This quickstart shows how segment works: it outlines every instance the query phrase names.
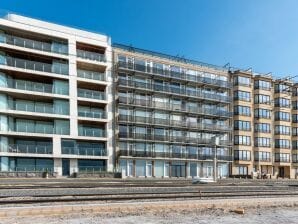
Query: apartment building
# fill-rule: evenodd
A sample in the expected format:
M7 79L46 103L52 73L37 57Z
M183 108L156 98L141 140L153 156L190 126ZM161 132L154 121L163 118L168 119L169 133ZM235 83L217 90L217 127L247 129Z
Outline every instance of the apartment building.
M232 159L231 155L232 117L231 108L232 104L231 93L232 89L228 69L158 53L118 44L114 44L113 51L115 94L116 105L115 114L116 127L115 131L116 141L116 164L123 172L123 176L144 177L190 177L197 176L211 177L215 174L219 177L227 177L230 173L230 163Z
M232 172L233 175L251 175L251 172L258 172L261 174L271 174L271 177L281 177L294 178L297 174L297 116L297 85L287 79L275 79L270 75L265 75L255 74L250 71L236 70L230 72L233 80L234 110L234 160Z
M84 31L12 14L8 14L0 20L0 171L43 171L54 172L59 176L68 176L75 172L94 171L112 171L114 162L113 154L112 107L111 44L109 36Z

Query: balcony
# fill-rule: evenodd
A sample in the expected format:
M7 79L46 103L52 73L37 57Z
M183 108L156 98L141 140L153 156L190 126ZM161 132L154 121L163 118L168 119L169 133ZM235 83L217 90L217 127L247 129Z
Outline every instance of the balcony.
M173 78L179 80L187 81L196 83L200 83L212 85L221 87L226 88L231 88L232 86L231 82L223 81L218 79L214 79L206 77L195 76L181 72L173 71L166 70L157 68L153 68L140 64L134 64L123 62L118 62L118 68L121 69L125 69L134 70L139 72L152 74L155 75L169 78Z
M0 54L0 65L4 65L17 68L21 68L21 69L37 71L41 72L54 73L64 75L68 75L69 71L68 70L68 64L61 64L63 63L55 64L51 64L40 62L22 59L12 57L8 56L1 56Z
M271 162L271 158L262 158L254 157L254 161L257 162Z
M143 157L162 158L167 158L186 159L205 160L212 160L214 159L214 155L206 154L193 154L185 152L163 152L143 151L136 151L120 150L118 153L119 156L139 157ZM231 156L225 155L227 156L217 156L217 160L232 161Z
M170 94L173 93L178 95L182 95L186 97L190 97L203 99L207 99L213 101L217 101L229 103L231 102L231 97L223 95L204 92L194 90L192 91L187 90L182 88L169 86L165 85L156 84L156 83L152 85L149 83L140 82L136 81L126 80L120 78L119 81L119 86L129 87L146 89L147 90L154 92L158 91Z
M105 135L106 137L105 130L101 128L90 127L79 125L78 130L79 137L80 136L97 137L105 137Z
M36 50L53 53L64 54L64 55L68 54L68 48L67 44L63 44L54 42L52 43L39 41L26 38L18 37L13 35L5 34L0 33L0 42L7 44L30 49Z
M106 80L105 73L96 72L87 70L78 69L77 72L77 76L81 78L89 79L99 81L104 81Z
M16 79L8 79L6 83L4 85L0 85L0 87L2 87L14 89L30 91L37 92L55 94L68 95L69 93L68 88L59 88L56 86L51 84L36 82L29 81Z
M52 151L53 147L51 143L44 145L38 145L20 144L9 144L7 150L4 150L2 146L1 152L15 153L32 154L52 154Z
M102 54L94 52L88 51L77 49L77 57L84 59L91 60L91 61L106 62L106 58L104 54Z
M195 114L225 117L232 117L232 112L215 109L203 108L195 107L191 107L173 104L168 103L164 102L160 102L143 99L136 99L120 96L119 97L119 103L146 107L150 107L158 109L162 109L172 111L179 111L184 113L187 112Z
M100 100L104 100L106 99L105 94L104 92L97 91L85 89L78 88L78 97L93 99Z
M91 148L86 147L82 147L76 146L74 147L62 147L62 154L72 155L85 156L107 156L107 150L103 148L97 148L89 147Z
M81 117L85 117L99 119L106 119L106 113L104 112L100 112L84 111L78 111L78 116Z

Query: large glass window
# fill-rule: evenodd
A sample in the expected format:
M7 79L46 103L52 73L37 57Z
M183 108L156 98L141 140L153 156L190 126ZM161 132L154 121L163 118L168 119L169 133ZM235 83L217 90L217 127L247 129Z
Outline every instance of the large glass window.
M79 172L97 172L106 171L106 160L92 160L78 159L78 168Z
M275 128L275 134L282 135L290 135L290 126L278 125L276 125Z
M256 137L254 143L255 146L258 147L270 147L271 145L271 138L260 137Z
M271 103L270 98L270 96L268 95L259 94L255 94L254 99L254 103L261 104L269 104Z
M286 139L275 139L275 148L283 148L287 149L290 148L290 140Z
M251 108L247 106L234 106L234 114L237 115L250 116L251 114Z
M257 118L265 118L270 119L271 117L271 113L269 109L265 109L257 108L259 109L255 109L254 112L254 116Z
M276 94L277 93L289 93L290 91L290 87L288 85L284 84L275 84L274 89Z
M285 112L277 111L279 112L275 112L275 120L278 121L290 121L290 113L286 112Z
M236 85L240 85L249 86L250 84L250 78L248 77L241 76L238 76L234 77L234 84Z
M291 107L290 100L285 98L275 98L274 103L275 101L275 107L284 107L289 108Z
M249 121L235 120L234 123L234 130L240 130L249 131L251 128L251 123Z
M237 90L239 91L234 91L234 99L236 100L247 101L251 101L251 97L250 92L243 91Z
M251 137L249 136L235 135L234 138L234 144L237 145L251 145Z
M234 153L234 159L237 160L250 161L251 159L251 152L246 150L235 150Z
M290 154L286 153L275 153L275 162L290 162Z
M271 86L271 83L268 81L260 80L256 80L254 83L254 85L255 89L259 89L270 90Z
M270 133L271 131L270 124L268 123L255 123L255 132L266 133Z

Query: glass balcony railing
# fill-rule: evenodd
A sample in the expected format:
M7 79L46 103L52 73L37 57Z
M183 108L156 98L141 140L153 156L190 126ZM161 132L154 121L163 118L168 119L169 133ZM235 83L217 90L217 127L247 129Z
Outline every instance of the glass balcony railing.
M103 137L107 136L105 134L105 130L100 128L89 127L85 127L79 126L78 129L79 132L79 136L83 136L96 137Z
M231 102L232 98L228 96L214 93L211 93L193 90L188 90L183 88L170 86L166 85L157 84L157 83L153 84L134 81L129 80L125 80L120 78L119 81L119 85L121 86L137 88L142 88L146 89L150 91L158 91L167 93L172 94L172 93L182 95L189 97L200 98L206 99L214 101L214 100L222 102Z
M207 77L195 76L181 72L173 71L166 70L157 68L152 68L144 65L138 64L134 64L123 62L118 62L118 67L121 68L139 71L139 72L148 73L160 76L168 77L182 80L186 80L192 82L204 83L206 84L218 86L226 88L230 88L233 86L230 82L212 78Z
M38 41L26 38L19 37L12 35L4 34L0 33L0 42L5 43L11 45L27 48L41 51L48 52L63 54L68 54L68 46L65 44L58 43L54 42L53 43L45 42Z
M101 100L105 100L105 93L103 92L91 90L83 89L78 89L78 97L93 99Z
M48 143L50 144L44 145L37 145L19 144L12 144L8 145L8 147L7 152L11 153L15 153L34 154L52 154L52 150L53 148L52 144ZM4 152L6 151L2 149L1 151Z
M62 147L62 154L76 155L83 156L107 156L107 150L103 148L96 148L78 147Z
M68 75L69 71L68 70L68 64L60 64L62 63L56 64L51 64L40 62L28 60L21 59L8 56L1 56L0 54L0 64L5 65L12 67L25 69L27 70L31 70L44 72L61 74L64 75Z
M77 57L90 60L94 61L105 62L106 60L105 55L103 54L98 53L94 52L87 51L83 50L77 49Z
M79 111L78 114L78 116L83 117L96 118L101 119L105 119L106 117L105 113L103 112L97 112L83 111Z
M104 81L106 80L105 75L105 73L103 73L91 71L79 69L77 71L77 76L82 78L96 80L100 81Z
M172 110L184 112L190 112L196 114L204 114L206 115L217 116L232 117L232 112L216 109L198 107L184 106L180 105L176 105L164 102L158 102L149 100L141 99L135 99L122 96L119 96L119 102L123 104L129 104L133 105L150 107L159 109Z
M9 108L10 110L23 111L30 112L43 113L54 114L65 115L69 115L69 109L67 108L57 108L52 105L45 104L41 104L41 103L35 105L23 104L20 103L20 104L13 102L12 103L13 107Z
M29 81L14 79L8 79L6 84L4 85L0 84L0 87L4 87L9 88L23 90L36 92L47 93L56 94L67 95L69 94L68 89L69 88L60 88L51 84L42 83Z

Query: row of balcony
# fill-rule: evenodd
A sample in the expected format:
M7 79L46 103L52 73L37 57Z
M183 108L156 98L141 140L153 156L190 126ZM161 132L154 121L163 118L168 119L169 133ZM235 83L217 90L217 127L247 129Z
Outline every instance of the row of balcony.
M93 52L77 49L77 57L89 60L102 62L106 62L106 58L104 54L100 54L100 53Z
M53 152L53 145L49 143L50 144L42 145L35 145L15 144L9 144L7 148L8 149L3 149L3 147L2 146L1 152L15 153L28 154L52 154ZM62 154L74 155L83 156L107 156L107 150L105 149L97 148L77 147L62 147L61 155Z
M205 108L199 107L190 106L179 104L174 104L163 102L159 102L150 100L142 99L135 99L132 97L127 97L119 96L119 103L128 104L146 107L150 107L158 109L163 109L173 111L180 111L186 113L188 113L187 112L196 114L213 116L224 117L232 117L233 113L231 112L222 110Z
M100 81L105 81L106 79L105 73L103 73L92 71L87 70L77 69L77 76L82 78L95 80Z
M231 102L231 97L223 95L203 92L202 91L192 90L184 89L186 88L173 87L157 84L158 83L152 84L146 83L128 80L119 79L119 85L122 86L127 87L140 88L152 91L152 92L156 92L157 91L172 94L176 94L180 96L197 98L210 100L213 101L217 101L229 103Z
M179 142L191 144L203 144L214 145L215 143L213 139L207 138L183 136L171 136L164 134L165 135L153 134L131 133L125 132L120 132L119 134L119 138L124 139L134 139L147 140L156 141L175 142ZM228 140L220 140L220 141L219 145L224 146L228 146L232 143Z
M142 73L146 73L159 76L181 80L188 82L200 83L210 85L212 85L224 88L231 88L232 84L229 82L217 79L214 79L206 77L202 77L184 73L184 72L171 71L169 70L161 69L154 67L146 66L141 64L133 63L135 64L124 62L118 62L118 68L119 68L137 71Z
M119 117L119 121L122 122L130 122L143 123L155 125L161 125L178 127L194 129L218 130L221 131L230 131L233 129L227 125L223 125L209 124L194 122L190 122L179 120L164 119L148 117L132 116L120 114Z
M68 75L69 71L68 64L62 63L55 63L51 64L47 63L34 61L17 58L13 57L0 55L0 64L12 67L25 69L28 70L39 71L43 72L60 74L64 75Z
M106 98L105 93L100 91L91 90L87 89L84 89L78 88L78 97L93 99L100 100L105 100Z
M169 158L186 159L205 160L212 160L214 159L214 155L206 154L207 155L201 154L179 153L171 152L163 152L143 151L135 151L125 150L121 150L118 152L118 156L140 157L144 157L161 158ZM217 160L219 160L232 161L232 157L228 155L218 155L216 156Z

